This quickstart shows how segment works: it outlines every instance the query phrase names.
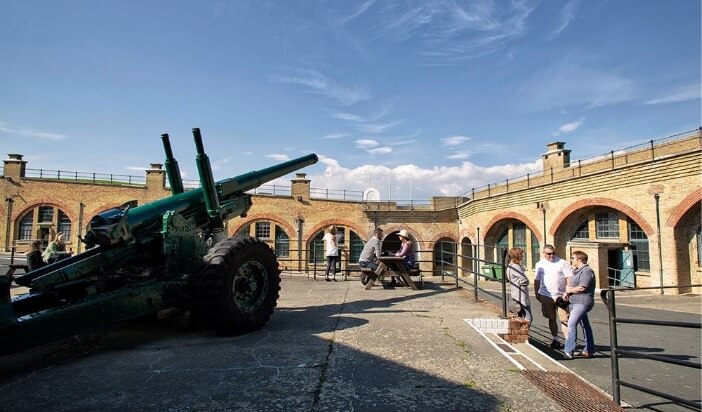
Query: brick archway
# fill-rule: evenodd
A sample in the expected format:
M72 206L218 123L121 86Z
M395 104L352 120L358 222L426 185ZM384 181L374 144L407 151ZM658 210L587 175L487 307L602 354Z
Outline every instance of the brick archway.
M589 198L579 200L562 210L561 212L552 223L549 232L553 237L563 223L573 214L581 209L602 206L612 208L625 214L644 230L648 238L656 233L645 219L636 211L630 207L618 201L606 198Z
M308 243L310 239L318 233L323 230L327 227L333 225L346 227L354 231L360 237L366 230L354 222L348 220L340 219L328 219L322 221L318 223L309 230L306 231L302 240L306 243ZM365 241L368 239L361 239Z
M526 225L536 237L540 244L543 244L543 234L539 231L537 227L529 218L522 214L514 212L503 212L495 215L485 227L485 231L483 237L484 239L491 235L492 235L491 230L498 224L503 221L508 219L512 219L517 220Z
M262 213L264 214L247 215L246 219L239 220L237 226L231 225L228 231L228 236L232 236L238 232L242 227L250 225L258 221L269 221L274 223L281 228L287 233L290 240L294 238L295 229L290 225L286 222L280 219L278 215L267 213ZM276 236L273 232L272 237Z
M698 188L697 190L689 195L674 208L672 210L670 215L664 224L669 227L676 227L685 214L690 210L697 204L698 208L699 208L702 201L702 188Z

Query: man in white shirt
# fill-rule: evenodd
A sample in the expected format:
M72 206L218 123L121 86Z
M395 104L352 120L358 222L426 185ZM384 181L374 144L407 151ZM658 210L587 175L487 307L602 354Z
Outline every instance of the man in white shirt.
M567 323L568 319L568 314L567 310L556 305L556 300L564 294L566 289L566 285L573 274L568 262L555 255L555 248L551 245L544 245L543 252L544 257L535 265L536 275L534 282L535 297L541 304L543 316L549 320L549 326L552 336L552 340L550 347L554 349L560 349L563 347L558 336L558 324L560 320L564 337L567 339L568 333Z

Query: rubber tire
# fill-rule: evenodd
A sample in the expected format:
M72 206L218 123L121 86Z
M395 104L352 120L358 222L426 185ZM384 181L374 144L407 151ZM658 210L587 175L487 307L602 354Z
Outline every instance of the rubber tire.
M237 236L223 240L214 246L203 259L205 265L196 278L193 307L194 323L205 328L210 328L223 335L231 335L247 333L259 329L267 323L277 304L280 287L280 272L274 251L265 243L252 237Z

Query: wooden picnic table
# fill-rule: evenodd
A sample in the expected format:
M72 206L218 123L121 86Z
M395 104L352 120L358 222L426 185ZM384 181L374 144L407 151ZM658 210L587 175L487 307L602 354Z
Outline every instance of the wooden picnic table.
M371 289L377 279L381 277L388 276L401 279L402 282L414 290L418 289L417 285L412 280L409 272L405 268L402 262L405 259L401 256L382 256L378 258L379 260L379 265L377 270L370 277L365 289L367 290Z

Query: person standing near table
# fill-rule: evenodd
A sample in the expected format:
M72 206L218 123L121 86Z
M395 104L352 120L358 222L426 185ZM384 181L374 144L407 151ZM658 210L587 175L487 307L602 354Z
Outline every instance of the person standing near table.
M404 258L402 262L403 266L408 270L413 269L416 263L412 244L407 231L405 230L399 230L398 235L401 241L401 249L394 256L401 256Z
M528 288L529 280L525 274L525 268L521 264L523 257L523 250L520 248L511 248L509 251L509 264L506 269L511 288L511 299L519 305L520 309L517 313L518 316L526 320L531 324L532 318Z
M548 244L543 247L543 253L544 257L535 266L536 274L534 282L535 296L537 300L541 304L543 316L549 320L549 328L552 335L552 341L550 345L551 349L562 349L563 347L559 340L558 331L559 320L562 325L562 333L567 340L568 334L568 328L567 324L568 314L567 310L559 307L556 304L557 299L565 293L566 288L566 284L573 274L569 264L566 261L555 255L555 249L553 245Z
M336 267L339 256L338 249L338 245L341 235L337 234L337 230L335 226L331 224L328 228L323 238L325 246L326 265L325 274L325 280L328 282L332 280L336 282ZM330 269L332 273L332 279L329 278Z
M570 285L566 287L564 298L570 302L570 314L568 322L568 327L569 333L565 344L564 351L565 355L570 358L577 356L589 358L594 354L595 349L593 332L588 317L588 312L594 307L595 277L594 271L588 264L588 255L581 251L574 251L571 256L571 262L574 268ZM577 325L580 324L583 330L585 341L585 345L581 353L574 354L577 338Z

